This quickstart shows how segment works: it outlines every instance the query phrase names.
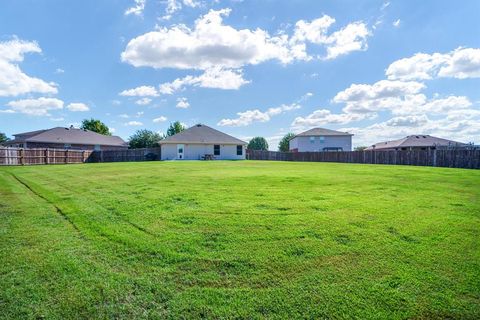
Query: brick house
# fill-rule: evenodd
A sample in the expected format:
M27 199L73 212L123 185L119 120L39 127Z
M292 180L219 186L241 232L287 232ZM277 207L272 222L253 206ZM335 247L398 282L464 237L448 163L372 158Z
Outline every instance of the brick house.
M127 149L128 147L127 143L121 138L117 136L108 136L96 133L96 132L71 127L67 128L63 127L54 127L56 128L14 134L14 139L4 143L4 146L10 147L29 148L52 148L61 149L84 150L118 150Z

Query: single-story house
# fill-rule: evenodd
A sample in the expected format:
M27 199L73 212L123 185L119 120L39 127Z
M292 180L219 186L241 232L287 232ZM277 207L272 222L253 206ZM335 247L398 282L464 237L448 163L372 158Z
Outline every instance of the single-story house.
M242 160L246 158L246 147L247 143L241 140L202 124L197 124L177 134L170 136L159 142L161 149L161 160L199 160L209 158L223 160Z
M428 149L432 150L440 147L443 148L459 148L467 146L467 144L459 142L427 135L410 135L401 139L377 143L365 149L368 150L428 150Z
M4 143L4 145L8 147L31 148L52 148L61 149L84 150L112 150L127 149L128 147L127 143L121 138L117 136L108 136L87 130L74 128L72 126L67 128L63 127L57 127L49 129L14 134L14 139Z
M352 151L352 138L353 134L322 128L314 128L296 135L289 141L289 150L293 152L311 152L334 151Z

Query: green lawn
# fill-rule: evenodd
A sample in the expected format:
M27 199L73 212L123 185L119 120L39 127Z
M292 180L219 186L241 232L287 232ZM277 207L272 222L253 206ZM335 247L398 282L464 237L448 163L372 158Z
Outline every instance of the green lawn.
M423 319L440 318L480 319L480 171L442 168L321 163L290 163L259 161L215 162L157 162L17 167L0 167L0 317L4 319L141 318L297 318Z

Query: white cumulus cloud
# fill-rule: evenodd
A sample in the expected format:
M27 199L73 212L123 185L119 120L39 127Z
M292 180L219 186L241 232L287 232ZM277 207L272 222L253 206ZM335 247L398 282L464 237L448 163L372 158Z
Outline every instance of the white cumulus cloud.
M257 64L266 60L277 59L284 63L291 62L294 58L287 46L287 36L272 37L266 31L259 29L252 30L248 29L239 30L223 24L223 17L230 15L231 9L222 9L217 11L211 10L205 15L197 20L192 30L185 25L175 25L170 28L162 27L130 40L125 50L121 55L122 61L127 62L137 67L146 66L157 68L163 68L167 67L181 69L206 69L217 66L228 68L238 68L248 64Z
M428 116L455 119L460 118L467 119L467 114L471 115L468 119L474 118L478 113L473 103L465 96L457 96L453 95L441 97L437 94L431 99L421 92L426 87L422 83L411 81L406 82L400 81L381 80L371 85L363 84L353 84L348 88L340 92L333 98L332 102L344 104L341 113L333 113L327 109L319 109L306 116L296 117L292 123L292 128L303 129L327 124L331 125L346 124L357 121L375 119L379 112L388 112L395 116L385 125L399 127L411 127L425 123Z
M237 29L224 23L224 18L230 14L231 9L211 10L203 16L196 20L192 28L183 24L166 27L159 27L154 31L149 32L130 40L121 55L122 61L129 63L136 67L147 66L155 68L167 68L204 70L212 68L238 69L246 65L254 65L271 60L276 60L285 65L296 60L309 60L313 58L306 52L307 48L306 44L310 43L324 46L327 52L326 59L332 59L350 52L367 49L367 38L370 34L366 24L360 21L351 23L336 32L328 34L327 30L336 20L325 15L320 18L309 21L299 20L291 37L283 32L273 36L266 31L259 28L253 29Z
M321 18L315 19L309 22L304 20L299 20L295 25L294 35L291 40L293 42L309 42L317 44L327 43L328 35L327 33L330 26L335 23L335 19L327 15L323 15Z
M193 8L197 7L200 5L200 1L190 0L166 0L167 4L165 12L166 12L168 16L182 9L182 4L185 6Z
M312 20L311 22L300 20L296 23L294 33L290 41L291 44L295 44L297 50L305 51L305 43L308 42L320 45L324 45L327 51L326 59L333 59L339 56L347 54L354 51L362 51L367 49L367 37L371 35L366 24L360 21L351 23L339 30L329 35L328 30L331 25L335 23L335 19L327 15L325 15L320 18ZM307 57L306 52L303 56ZM300 53L298 56L302 56Z
M86 104L82 103L71 103L66 106L66 107L69 111L76 112L85 112L90 110L88 106Z
M55 98L49 98L41 97L37 99L25 99L8 102L7 105L13 112L16 112L34 116L48 116L50 115L49 111L54 110L59 110L63 109L64 103L63 101Z
M154 97L158 96L158 93L154 86L140 86L138 87L126 90L123 91L118 94L122 96L139 97L146 97L151 96L149 97Z
M172 94L182 89L187 86L194 86L206 88L214 88L226 90L236 90L246 84L250 83L250 81L244 79L243 76L242 70L236 69L226 69L219 67L213 67L205 70L205 72L198 76L193 76L189 75L182 78L178 78L171 82L161 84L159 87L159 92L163 94Z
M177 101L176 107L179 108L185 109L190 107L190 105L187 98L183 97L182 98L178 98Z
M167 117L161 116L157 118L152 119L154 120L151 120L155 123L159 123L167 121Z
M445 54L439 53L428 54L424 53L418 53L408 58L404 58L393 62L386 70L386 74L389 79L411 80L420 79L426 80L441 77L448 77L461 79L468 78L476 78L480 77L480 48L464 48L460 47L453 51Z
M457 113L453 120L450 116L434 119L426 115L395 117L383 122L377 123L364 127L357 127L343 128L339 130L351 132L355 134L355 144L368 146L379 142L402 138L408 135L417 134L427 134L435 136L465 143L480 140L480 116L479 112L466 112L464 113ZM449 111L448 114L452 113L456 113L456 111Z
M268 122L272 116L278 115L288 111L299 109L301 105L295 104L289 105L282 105L279 107L270 108L263 112L257 109L251 110L247 110L243 112L237 112L238 117L231 119L223 119L219 121L217 125L222 126L247 126L255 122Z
M151 103L153 99L145 97L140 99L135 102L138 105L147 105Z
M319 109L304 117L296 117L292 123L292 127L297 128L306 128L319 126L327 124L331 125L342 124L346 124L355 121L361 120L366 118L365 114L346 113L334 114L329 110L324 109Z
M370 34L366 24L362 22L355 22L348 25L340 30L333 33L327 40L327 54L326 59L333 59L339 56L347 54L354 51L365 51L368 47L367 42L367 38Z
M408 103L414 104L418 102L418 99L423 96L417 95L421 90L425 88L424 84L413 81L406 82L400 81L380 80L372 85L364 84L353 84L348 88L336 94L333 100L336 103L346 103L345 111L351 113L369 113L391 108Z
M15 39L8 41L0 42L0 96L16 96L29 93L55 94L58 92L56 83L51 82L47 82L41 79L29 76L22 71L17 63L23 61L25 53L42 53L41 49L37 43L33 41L25 41L17 39Z
M412 116L396 117L392 118L385 122L386 126L399 127L418 127L428 122L428 119L426 115L421 115L417 116L413 115Z
M142 122L136 121L130 121L124 124L127 126L142 126L143 124Z
M137 16L142 14L144 10L145 6L146 0L134 0L135 4L135 5L127 9L124 13L126 15L131 15L129 14L137 15Z
M451 77L460 79L471 78L480 78L480 48L475 49L471 48L458 48L451 53L448 60L441 68L438 73L438 77Z

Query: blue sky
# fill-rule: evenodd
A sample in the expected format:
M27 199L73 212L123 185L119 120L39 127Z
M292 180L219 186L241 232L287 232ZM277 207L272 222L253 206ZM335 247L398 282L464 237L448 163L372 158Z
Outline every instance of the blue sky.
M480 1L456 1L334 1L146 0L87 0L81 1L3 0L0 4L0 131L9 134L57 126L79 125L82 119L93 117L103 121L125 140L136 130L144 128L164 133L170 121L178 120L188 125L203 123L243 139L259 135L267 138L271 149L276 149L279 140L286 132L299 132L317 126L353 132L355 145L368 145L381 141L420 133L480 144Z

